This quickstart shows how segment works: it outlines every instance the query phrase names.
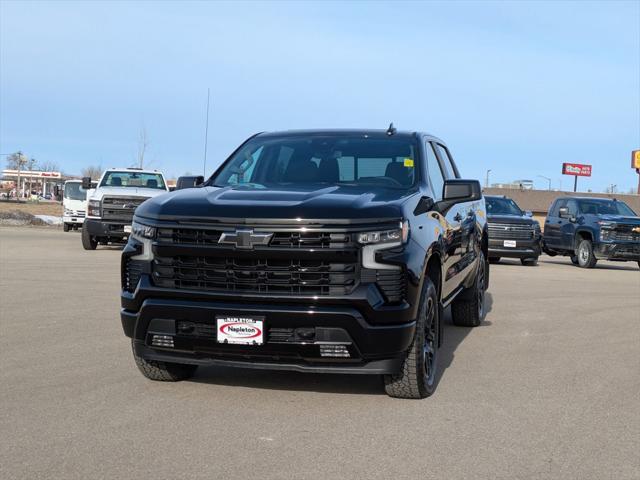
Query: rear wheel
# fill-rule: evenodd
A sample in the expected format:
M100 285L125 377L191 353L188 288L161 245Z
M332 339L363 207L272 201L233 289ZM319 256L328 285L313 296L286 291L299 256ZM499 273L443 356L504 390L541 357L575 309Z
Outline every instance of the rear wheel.
M179 364L147 360L137 355L132 340L133 355L137 366L141 373L147 378L156 381L168 381L173 382L187 379L193 376L197 368L197 365Z
M475 327L480 325L485 315L485 302L486 280L487 267L484 258L483 252L481 250L478 260L478 268L473 285L458 295L452 304L452 320L455 325L470 327Z
M584 239L579 242L576 256L578 261L578 266L582 268L592 268L596 265L597 261L593 251L593 246L591 240Z
M97 246L97 242L95 238L90 235L86 226L83 226L82 233L81 238L82 236L82 244L84 249L87 250L95 250Z
M578 257L574 254L573 253L570 257L571 262L575 265L578 265Z
M438 338L440 325L439 310L439 301L436 289L429 277L425 279L414 339L409 351L403 362L401 371L397 374L384 376L385 390L388 395L392 397L410 399L418 399L428 397L435 391L436 385Z

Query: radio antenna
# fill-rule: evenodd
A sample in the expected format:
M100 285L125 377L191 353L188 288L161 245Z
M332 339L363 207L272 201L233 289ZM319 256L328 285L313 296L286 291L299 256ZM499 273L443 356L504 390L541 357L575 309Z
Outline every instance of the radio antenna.
M397 131L392 122L389 126L386 132L387 135L390 136L394 135L396 132Z
M206 178L207 151L208 141L208 130L209 116L210 94L210 87L207 90L207 96L206 119L205 129L204 152L203 176Z

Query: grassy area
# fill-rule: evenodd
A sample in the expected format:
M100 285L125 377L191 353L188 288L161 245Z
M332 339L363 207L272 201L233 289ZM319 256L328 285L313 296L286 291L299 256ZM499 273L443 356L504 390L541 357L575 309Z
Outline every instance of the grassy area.
M62 216L63 208L61 204L56 202L41 202L37 203L35 202L21 203L1 201L0 204L0 212L17 211L28 213L32 215L43 215Z

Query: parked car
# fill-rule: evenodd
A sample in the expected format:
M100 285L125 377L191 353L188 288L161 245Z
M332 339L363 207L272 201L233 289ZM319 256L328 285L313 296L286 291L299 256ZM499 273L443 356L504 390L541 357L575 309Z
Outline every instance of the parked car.
M454 324L470 327L479 326L485 314L485 294L489 276L485 206L478 180L463 180L443 141L422 133L398 132L390 126L389 130L309 131L258 134L241 145L204 184L195 177L181 177L176 191L147 200L135 210L131 235L122 255L121 321L125 334L132 339L133 355L142 374L153 380L174 381L190 377L198 365L219 365L312 372L384 375L386 393L397 398L422 398L432 394L436 386L443 308L451 304Z
M505 196L485 196L489 237L488 253L490 261L496 263L503 257L520 259L523 265L536 265L541 252L541 231L539 222L533 219L531 212L525 212L521 210L514 200Z
M550 255L568 255L574 264L584 268L593 268L599 259L637 262L640 267L640 217L625 203L614 199L590 197L563 197L555 200L552 204L545 222L543 241L544 252Z

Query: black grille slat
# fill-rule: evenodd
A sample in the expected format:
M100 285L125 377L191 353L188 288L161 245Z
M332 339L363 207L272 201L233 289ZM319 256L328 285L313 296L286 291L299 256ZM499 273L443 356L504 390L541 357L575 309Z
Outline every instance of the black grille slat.
M129 292L134 292L139 282L141 275L143 271L144 262L133 260L129 257L126 257L125 263L123 271L123 281L124 289Z
M601 238L604 240L614 241L631 242L640 242L640 233L633 232L633 228L637 227L637 225L631 225L619 224L613 229L601 229Z

